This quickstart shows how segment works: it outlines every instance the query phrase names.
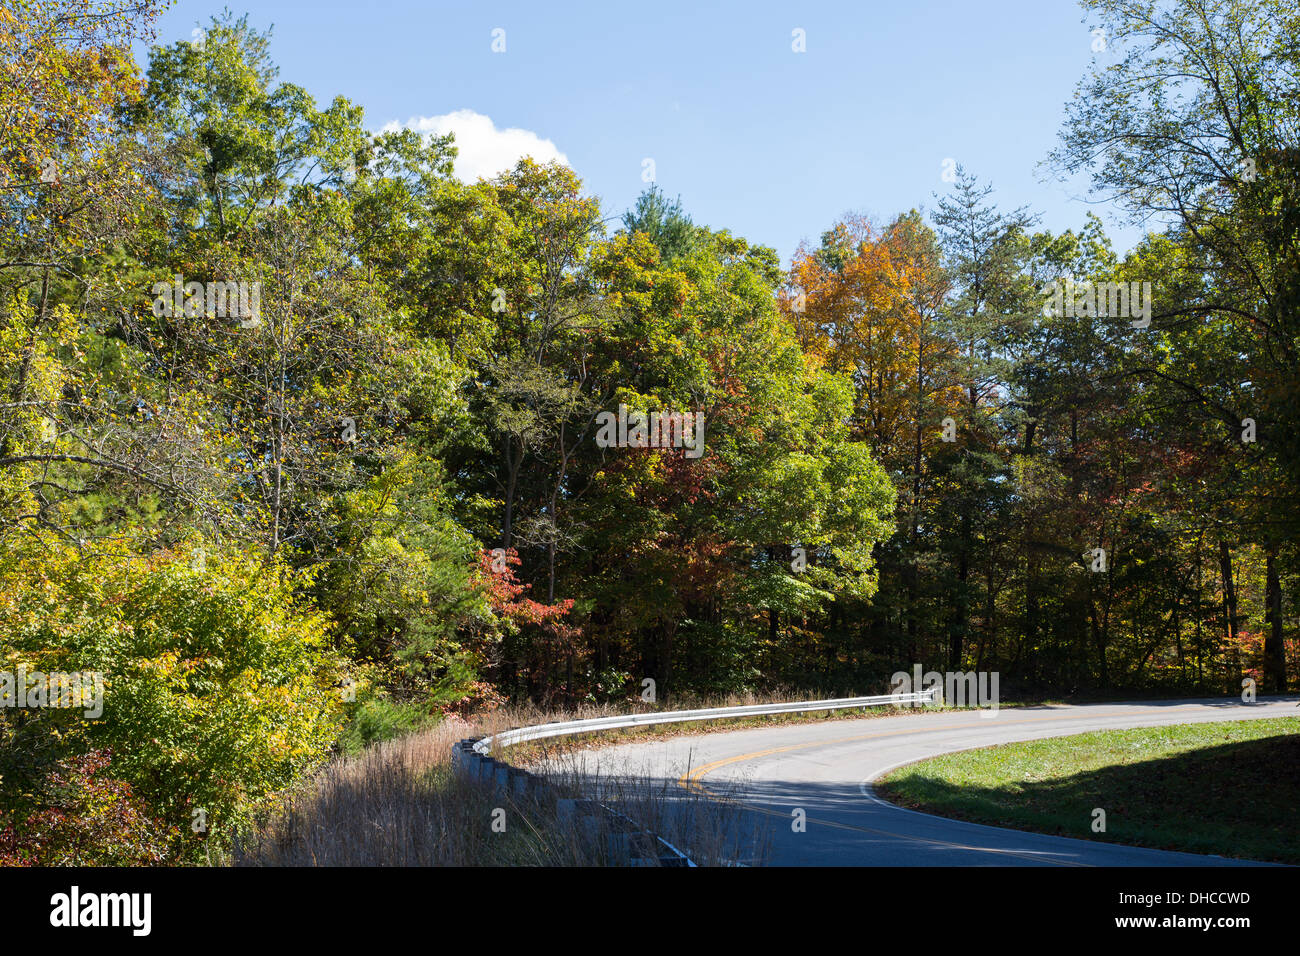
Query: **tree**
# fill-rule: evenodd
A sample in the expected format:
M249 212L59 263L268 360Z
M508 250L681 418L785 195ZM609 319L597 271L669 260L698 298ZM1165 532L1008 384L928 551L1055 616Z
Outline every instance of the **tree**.
M1241 417L1256 418L1263 485L1251 505L1258 536L1268 542L1293 537L1298 522L1296 477L1300 472L1300 402L1296 402L1300 367L1300 258L1297 254L1296 199L1300 194L1300 170L1294 138L1297 120L1297 12L1289 5L1271 0L1187 0L1133 5L1119 0L1086 0L1084 8L1096 14L1125 57L1080 83L1079 95L1069 108L1062 140L1052 159L1064 172L1090 171L1095 191L1119 199L1139 221L1156 215L1174 220L1182 240L1210 264L1211 278L1199 295L1155 317L1178 344L1215 330L1224 341L1212 350L1217 361L1246 354L1245 378L1206 369L1204 377L1152 366L1134 368L1129 373L1147 380L1160 377L1194 395L1199 414L1239 429ZM1266 677L1274 691L1286 687L1281 634L1271 630ZM1256 414L1237 417L1244 403Z
M662 260L668 261L689 253L695 234L695 228L689 216L685 214L682 208L680 197L670 203L657 185L653 185L638 197L635 207L624 214L622 224L626 232L643 232L659 251Z

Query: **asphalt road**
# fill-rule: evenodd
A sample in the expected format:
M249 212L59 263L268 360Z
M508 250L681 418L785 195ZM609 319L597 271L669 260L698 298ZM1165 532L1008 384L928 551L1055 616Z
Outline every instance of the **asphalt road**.
M635 774L671 782L674 787L738 801L744 808L745 825L761 833L766 865L805 866L985 866L989 865L1124 866L1244 865L1221 857L1163 851L1106 843L1104 833L1094 840L1064 838L967 823L899 808L876 797L870 783L897 766L943 754L1004 743L1102 730L1226 720L1300 716L1295 700L1262 699L1250 705L1231 698L1002 709L995 712L907 712L894 716L731 731L614 746L586 752L583 760L603 777ZM799 807L806 813L806 831L794 832L792 811Z

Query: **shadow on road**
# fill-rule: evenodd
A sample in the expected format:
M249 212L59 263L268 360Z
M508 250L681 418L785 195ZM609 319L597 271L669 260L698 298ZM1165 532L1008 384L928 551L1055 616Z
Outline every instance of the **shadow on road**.
M1300 865L1300 734L1281 734L1261 739L1224 744L1180 754L1107 767L1043 781L1011 781L995 786L957 785L918 764L908 775L877 787L881 796L908 807L969 821L1076 838ZM1105 835L1091 832L1095 808L1105 810Z

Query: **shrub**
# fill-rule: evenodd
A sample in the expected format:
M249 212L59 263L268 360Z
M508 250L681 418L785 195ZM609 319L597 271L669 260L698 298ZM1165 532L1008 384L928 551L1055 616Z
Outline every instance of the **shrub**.
M111 761L110 751L98 750L60 761L41 786L49 806L28 814L20 824L0 824L0 866L69 866L154 865L166 861L169 841L176 839L176 830L149 816L128 783L105 775Z
M89 720L80 709L0 709L0 773L6 777L0 809L19 819L43 808L38 783L58 762L104 748L113 751L114 776L128 784L145 811L173 829L172 853L178 859L201 859L209 835L245 824L257 804L321 764L339 730L341 663L330 649L324 618L295 601L290 571L243 554L206 555L200 571L174 553L158 553L142 560L127 554L80 555L68 548L51 547L38 560L0 550L0 670L99 672L105 688L103 716Z

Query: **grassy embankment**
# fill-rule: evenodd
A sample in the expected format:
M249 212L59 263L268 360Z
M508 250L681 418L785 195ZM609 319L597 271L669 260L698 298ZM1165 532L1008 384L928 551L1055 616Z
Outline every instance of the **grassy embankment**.
M681 792L673 780L624 773L615 778L592 774L571 759L572 751L562 743L530 758L544 761L552 785L535 797L516 796L456 773L449 762L453 744L459 739L562 716L513 712L492 714L473 724L454 721L366 748L361 754L338 758L310 781L283 796L252 830L239 836L227 862L234 865L307 866L581 866L626 865L626 855L610 849L618 843L606 819L594 817L588 827L561 820L556 797L599 794L602 802L689 853L697 865L761 864L765 852L761 834L742 821L732 805Z
M1299 717L1195 724L1091 733L997 746L943 756L900 768L875 786L881 796L906 807L975 822L1092 840L1300 865L1300 825L1296 816L1300 798L1300 721ZM1106 832L1092 833L1093 810L1105 809Z

